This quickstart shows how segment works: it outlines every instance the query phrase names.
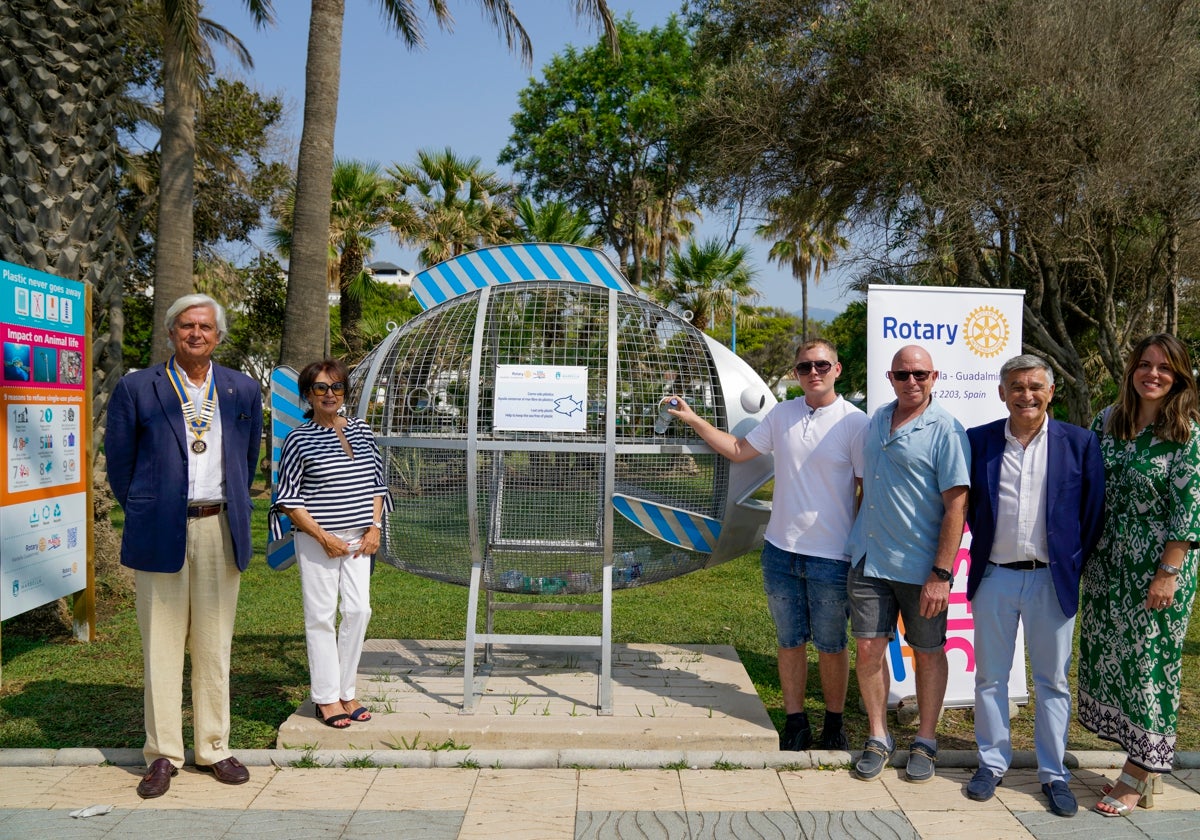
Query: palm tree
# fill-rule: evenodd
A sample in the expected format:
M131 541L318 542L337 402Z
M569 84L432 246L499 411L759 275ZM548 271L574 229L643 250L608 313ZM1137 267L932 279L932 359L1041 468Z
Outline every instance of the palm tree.
M0 30L3 34L4 69L0 71L0 254L1 259L88 284L94 292L93 367L96 376L92 409L101 418L108 398L123 372L123 253L118 244L121 224L117 195L118 113L127 78L121 48L130 0L95 0L91 4L47 3L43 0L6 0L0 4Z
M771 200L767 206L771 218L756 229L756 235L767 240L773 240L767 259L782 265L789 265L794 278L800 282L802 291L802 343L808 341L808 280L818 283L822 274L835 259L837 250L846 248L849 242L837 231L844 218L829 215L819 198L806 194L791 194Z
M415 165L394 165L388 171L395 183L396 205L393 216L393 229L400 243L421 247L418 256L421 265L428 266L482 246L511 241L516 235L512 211L506 202L512 188L491 171L482 169L480 157L460 158L449 147L441 151L419 150Z
M548 242L597 247L603 243L603 237L593 229L586 213L581 210L571 208L564 202L555 199L537 206L526 196L522 196L515 202L516 224L520 238L527 242Z
M374 249L376 236L388 228L393 186L378 163L340 159L335 161L332 180L331 215L328 232L327 273L327 290L339 292L339 311L342 335L351 359L362 356L363 346L361 330L363 296L368 292L373 281L363 265ZM295 190L294 184L279 209L277 226L268 232L268 238L284 258L290 258L294 251L292 235L294 222ZM325 355L329 353L329 339L325 336Z
M675 249L692 236L695 228L695 220L701 217L695 200L688 196L677 193L673 198L657 198L645 208L645 247L654 273L653 280L657 282L662 280L667 255L670 250Z
M161 162L157 235L155 241L155 286L151 354L152 361L160 361L169 355L163 321L167 309L176 298L193 291L193 226L196 110L201 88L212 65L211 43L220 43L232 52L245 67L252 67L252 61L244 46L224 27L200 15L201 0L161 0L161 7L154 3L146 7L148 24L159 27L163 54L162 76L163 106L160 146ZM273 22L272 0L242 0L258 26Z
M329 323L324 289L326 258L322 244L329 222L331 202L330 191L332 177L345 0L312 0L307 58L304 118L298 158L294 238L296 245L290 265L286 322L281 352L283 363L300 366L320 354L318 325ZM514 14L508 0L477 0L485 15L501 30L510 49L517 45L526 64L532 63L532 48L527 35ZM423 44L415 0L377 0L386 22L410 48ZM616 42L616 27L605 0L572 0L577 16L600 21L613 46ZM451 19L444 0L428 0L428 7L438 24L445 27Z
M654 296L665 305L673 305L693 313L692 324L704 331L717 316L733 317L733 295L748 299L757 297L759 293L752 284L757 272L748 264L748 250L743 246L728 246L714 238L699 244L690 239L684 251L674 250L667 260L668 278L654 289Z

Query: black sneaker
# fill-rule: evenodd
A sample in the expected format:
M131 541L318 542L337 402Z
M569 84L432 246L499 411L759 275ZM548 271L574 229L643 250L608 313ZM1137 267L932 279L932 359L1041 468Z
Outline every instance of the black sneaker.
M803 722L794 724L790 722L785 725L785 729L780 738L780 749L784 751L805 751L811 748L813 739L811 726L807 722Z
M836 730L832 731L823 730L820 742L820 748L823 750L838 751L849 751L849 742L844 727L840 727Z

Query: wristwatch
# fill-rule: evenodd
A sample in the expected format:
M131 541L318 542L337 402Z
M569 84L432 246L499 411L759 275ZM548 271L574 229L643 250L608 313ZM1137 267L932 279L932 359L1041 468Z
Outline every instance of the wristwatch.
M376 529L381 529L382 525L382 521L372 521L372 526L378 528Z
M932 567L931 572L940 580L944 582L952 582L954 577L952 571L935 566Z

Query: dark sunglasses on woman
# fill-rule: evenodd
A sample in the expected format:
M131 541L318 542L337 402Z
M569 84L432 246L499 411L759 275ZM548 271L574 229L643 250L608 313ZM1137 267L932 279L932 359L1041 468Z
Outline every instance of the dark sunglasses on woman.
M335 394L344 394L346 387L346 383L340 381L331 383L317 382L313 383L311 387L311 391L318 396L324 395L331 390Z

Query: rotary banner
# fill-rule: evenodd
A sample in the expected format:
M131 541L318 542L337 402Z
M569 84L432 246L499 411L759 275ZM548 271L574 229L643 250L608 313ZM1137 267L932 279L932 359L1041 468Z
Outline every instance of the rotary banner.
M870 414L896 398L886 375L895 352L909 344L921 345L930 355L938 375L932 395L967 428L1008 416L1005 406L999 397L999 369L1006 360L1022 353L1023 291L932 287L871 285L868 291L867 409ZM945 706L969 706L973 704L975 671L974 624L966 594L970 533L966 533L954 565L955 578L950 598L946 648L950 669ZM890 647L888 659L891 672L891 704L896 705L903 697L915 695L912 654L900 632ZM1017 656L1010 677L1010 699L1020 701L1028 699L1024 657ZM1023 636L1018 637L1018 650L1024 650Z

